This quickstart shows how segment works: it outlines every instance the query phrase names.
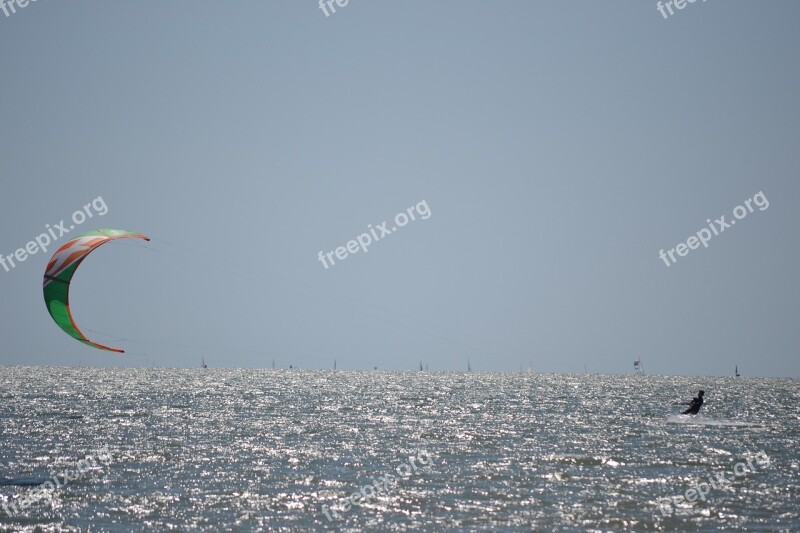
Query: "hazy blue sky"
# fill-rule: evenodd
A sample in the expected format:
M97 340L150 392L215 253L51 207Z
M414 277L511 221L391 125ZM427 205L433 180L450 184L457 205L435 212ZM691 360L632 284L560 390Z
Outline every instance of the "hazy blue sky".
M340 368L413 369L421 359L433 370L486 370L513 371L532 362L535 372L631 372L633 359L641 357L648 373L726 375L738 366L744 375L798 376L799 306L800 95L800 2L716 0L691 4L665 21L652 1L353 1L327 18L314 1L277 1L61 2L41 0L0 19L0 254L7 256L100 195L109 209L72 232L107 227L146 232L153 243L114 242L98 250L80 268L72 286L72 313L91 338L127 349L126 356L96 351L69 338L49 319L40 283L50 253L38 253L8 272L0 267L0 364L198 366L202 355L213 366L328 368L336 358ZM326 270L317 257L343 244L423 200L432 213ZM769 203L667 268L657 252L672 248L762 190Z

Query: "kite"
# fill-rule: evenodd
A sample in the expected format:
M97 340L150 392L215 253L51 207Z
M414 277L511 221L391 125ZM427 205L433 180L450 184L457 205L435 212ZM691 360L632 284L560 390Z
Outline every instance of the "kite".
M90 340L79 330L72 317L69 305L69 292L71 280L77 269L86 257L99 246L116 239L132 238L150 241L148 237L142 234L123 230L107 229L102 229L88 232L72 239L59 248L52 257L48 265L44 276L43 287L44 297L49 313L58 326L70 336L91 347L123 354L124 350L101 345Z

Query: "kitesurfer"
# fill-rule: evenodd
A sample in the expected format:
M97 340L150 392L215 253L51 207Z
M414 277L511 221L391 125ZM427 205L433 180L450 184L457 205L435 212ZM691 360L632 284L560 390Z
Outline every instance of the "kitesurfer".
M689 407L682 414L686 415L690 414L694 415L698 413L704 402L704 391L699 389L698 396L694 398L691 402L685 402L680 405L688 405Z

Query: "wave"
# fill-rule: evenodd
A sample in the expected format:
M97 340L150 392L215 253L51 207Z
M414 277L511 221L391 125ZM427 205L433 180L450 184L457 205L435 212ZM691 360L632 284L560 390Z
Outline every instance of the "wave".
M666 419L666 424L693 425L732 427L763 428L764 424L759 424L735 420L721 419L715 419L700 415L681 415L669 415Z
M21 477L19 478L0 478L0 486L19 486L23 487L32 486L37 486L43 484L51 478L27 477Z

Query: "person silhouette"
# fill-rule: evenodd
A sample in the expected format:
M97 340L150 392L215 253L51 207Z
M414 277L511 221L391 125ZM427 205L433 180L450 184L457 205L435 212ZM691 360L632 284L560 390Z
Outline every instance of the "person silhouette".
M685 414L697 415L704 402L704 390L699 390L698 396L694 398L691 402L685 402L680 405L687 405L690 407L681 414L687 415Z

